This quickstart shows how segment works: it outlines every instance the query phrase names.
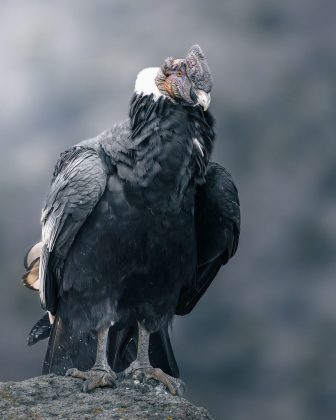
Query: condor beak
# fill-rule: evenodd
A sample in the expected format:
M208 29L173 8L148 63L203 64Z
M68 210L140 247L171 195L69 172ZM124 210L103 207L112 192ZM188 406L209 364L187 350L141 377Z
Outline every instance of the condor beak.
M203 107L204 111L206 111L209 107L211 100L211 98L210 93L206 93L206 92L202 90L198 90L196 91L197 99L197 103Z

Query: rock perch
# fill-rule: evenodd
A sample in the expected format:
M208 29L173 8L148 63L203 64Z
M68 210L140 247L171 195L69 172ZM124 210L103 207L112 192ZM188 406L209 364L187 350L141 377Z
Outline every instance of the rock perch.
M46 375L18 382L10 382L0 383L0 418L8 420L31 419L41 420L54 418L61 419L113 419L124 420L133 419L150 420L209 419L213 419L207 411L203 408L196 407L184 398L171 396L162 386L153 381L146 383L130 380L118 381L117 389L101 388L87 394L82 392L82 381L67 377L52 375Z

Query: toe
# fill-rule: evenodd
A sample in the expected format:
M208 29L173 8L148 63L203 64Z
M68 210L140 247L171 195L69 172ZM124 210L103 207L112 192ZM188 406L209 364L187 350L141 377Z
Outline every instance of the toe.
M114 376L113 376L109 373L105 373L101 379L100 382L100 386L104 386L115 387L115 380Z
M76 378L82 379L86 379L86 377L85 372L83 372L75 368L72 368L68 370L65 375L68 376L70 376Z
M114 375L110 374L109 372L104 372L106 373L101 372L99 373L95 372L95 374L93 374L84 382L83 387L83 392L87 393L95 389L95 388L104 387L110 387L114 388L116 386L115 381Z
M158 381L162 383L169 391L173 395L183 396L185 390L185 386L183 382L165 373L159 368L154 368L151 366L142 366L135 362L133 362L124 372L124 374L142 382L148 379L153 379Z
M94 379L87 379L83 384L82 391L85 393L87 393L98 387L100 387Z
M148 377L151 378L155 379L164 384L172 395L176 395L177 393L177 387L176 387L174 382L175 382L173 378L166 374L160 369L159 368L155 368L152 372L148 374Z
M117 386L114 378L112 377L108 377L107 379L106 377L105 384L104 386L113 387L111 388L116 388L116 386Z
M111 378L112 382L114 382L117 378L117 374L113 371L111 370L106 374Z

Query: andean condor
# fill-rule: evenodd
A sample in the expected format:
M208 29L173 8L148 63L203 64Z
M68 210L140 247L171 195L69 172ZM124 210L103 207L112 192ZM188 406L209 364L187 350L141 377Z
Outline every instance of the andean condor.
M43 373L67 374L85 380L83 389L87 391L100 386L114 386L117 371L135 377L153 378L161 382L174 394L179 392L178 369L169 339L168 328L175 314L182 315L189 313L209 286L219 270L236 252L240 227L240 215L238 194L230 174L217 163L209 162L214 140L213 119L208 110L212 80L209 67L199 46L194 45L183 59L167 58L161 68L147 68L138 74L127 120L94 138L82 142L61 154L54 171L51 185L42 214L42 240L29 251L25 260L27 272L24 277L25 285L40 290L41 305L49 313L35 325L29 336L29 344L50 335Z

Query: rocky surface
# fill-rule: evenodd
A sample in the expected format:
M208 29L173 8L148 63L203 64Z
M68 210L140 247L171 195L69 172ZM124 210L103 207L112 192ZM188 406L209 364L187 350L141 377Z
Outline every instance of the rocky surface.
M88 394L82 393L82 381L71 378L52 375L46 375L19 382L8 382L0 383L0 419L35 419L41 420L53 418L62 419L111 419L172 420L185 419L192 420L213 419L206 410L195 406L183 398L171 396L163 387L153 382L144 384L137 381L120 381L115 389L108 388L98 389Z

